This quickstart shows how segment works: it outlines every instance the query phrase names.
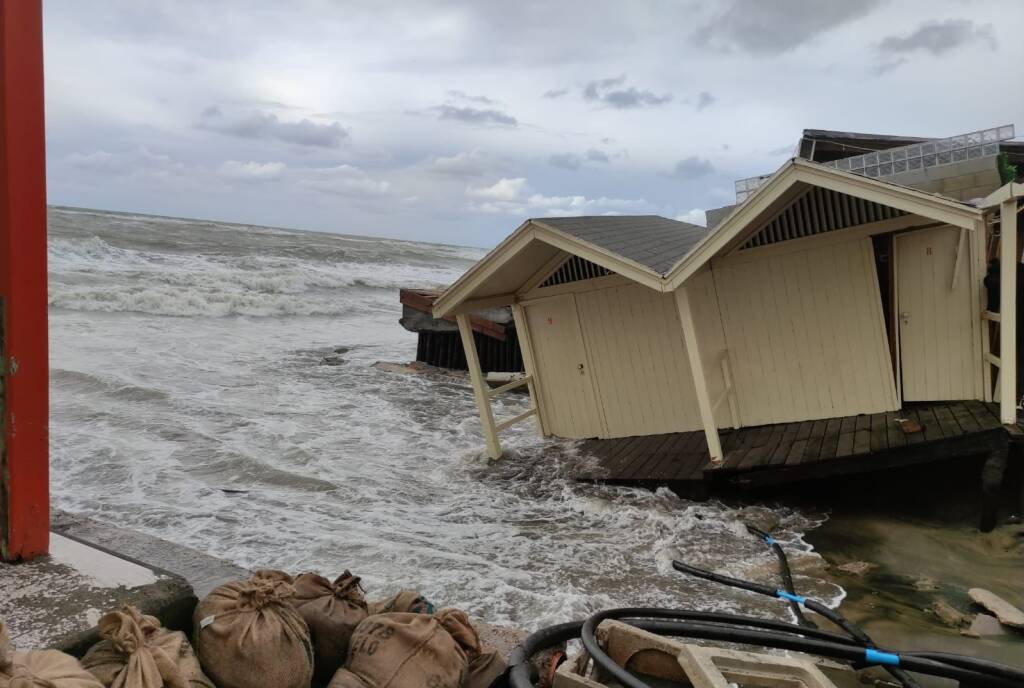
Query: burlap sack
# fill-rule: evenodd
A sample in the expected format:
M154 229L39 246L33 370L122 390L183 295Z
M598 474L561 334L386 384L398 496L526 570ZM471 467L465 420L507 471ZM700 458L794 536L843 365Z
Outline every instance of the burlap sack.
M483 644L465 612L451 607L437 611L434 616L465 652L468 662L467 674L462 684L463 688L488 688L495 679L505 671L506 663L498 651Z
M197 607L194 613L195 645L202 668L219 688L308 688L312 679L313 655L308 628L299 614L288 601L294 592L290 577L282 572L261 571L248 580L229 582L213 590Z
M402 590L394 596L368 604L368 614L373 615L387 613L408 613L433 614L435 610L434 605L417 591L411 590Z
M125 606L122 610L104 615L99 622L99 631L103 639L92 647L82 659L82 665L104 685L109 688L213 688L213 685L203 673L184 633L163 628L155 617L144 615L135 607Z
M98 680L82 667L75 658L62 652L54 650L33 651L25 653L14 653L5 625L0 622L0 688L103 688Z
M345 666L338 670L327 688L460 688L467 670L466 654L436 618L425 614L403 613L389 613L367 617L353 633Z
M289 601L296 608L309 628L314 650L314 678L319 683L326 684L346 659L350 638L354 630L367 615L367 606L358 578L346 570L333 583L323 576L313 573L302 573L294 579L295 594Z

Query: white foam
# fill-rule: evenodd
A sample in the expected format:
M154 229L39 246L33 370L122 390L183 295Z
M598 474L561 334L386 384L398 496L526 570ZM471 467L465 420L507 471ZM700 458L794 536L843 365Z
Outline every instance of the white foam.
M490 620L531 626L570 619L610 605L686 605L784 615L780 604L683 578L671 569L671 557L769 580L775 575L772 553L743 530L743 512L716 503L692 504L672 494L574 483L567 475L574 463L588 460L574 443L541 442L527 423L502 436L515 458L497 464L479 460L482 441L469 386L438 379L390 374L371 367L376 360L409 360L415 355L416 338L398 325L397 285L448 282L467 268L469 249L296 233L260 233L136 217L113 221L101 214L55 215L68 228L55 230L51 253L53 428L51 439L54 497L59 506L157 535L245 566L320 570L330 575L348 567L363 577L372 598L413 585L441 603L461 606ZM793 511L784 511L778 539L795 549L806 548L799 535L816 521ZM812 576L800 579L808 594L835 600L838 588ZM503 398L502 417L525 409L525 399ZM338 346L347 347L341 366L320 364Z

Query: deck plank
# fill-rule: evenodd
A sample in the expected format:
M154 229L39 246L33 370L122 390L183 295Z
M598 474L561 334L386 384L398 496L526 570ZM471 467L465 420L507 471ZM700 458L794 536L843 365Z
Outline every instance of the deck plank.
M789 423L785 425L785 429L782 437L769 457L769 463L773 466L785 463L786 458L796 437L797 432L799 428L799 423Z
M820 449L816 460L826 460L834 458L838 449L839 436L843 419L840 417L828 419Z
M933 412L942 430L945 437L954 437L962 434L962 430L955 419L949 406L945 404L940 404L933 407Z
M959 402L951 406L951 411L958 424L965 433L971 433L981 431L981 426L975 418L964 402Z
M924 429L924 439L929 442L941 439L945 436L942 428L937 419L931 406L921 405L917 409L919 419Z
M898 412L888 412L883 415L885 415L885 429L889 448L896 448L906 446L906 438L899 424L895 420L903 416Z
M810 462L817 460L828 424L828 420L824 419L814 420L801 463Z
M852 455L858 455L865 454L870 452L870 416L861 414L856 417L854 438Z
M924 431L917 431L919 432L907 433L903 433L908 445L912 445L922 443L925 441ZM909 420L923 426L923 422L920 418L916 409L912 407L904 408L904 417Z
M853 453L854 436L856 429L856 416L847 416L842 418L840 428L840 433L837 439L837 447L835 456L839 457L843 456L847 456Z
M870 416L869 424L870 438L869 442L870 446L870 451L873 453L885 450L888 446L887 435L885 429L885 413L877 413Z

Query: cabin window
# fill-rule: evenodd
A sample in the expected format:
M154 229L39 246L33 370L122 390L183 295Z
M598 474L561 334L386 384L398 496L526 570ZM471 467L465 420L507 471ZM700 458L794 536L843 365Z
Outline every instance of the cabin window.
M574 255L569 258L540 284L541 288L559 285L573 282L607 276L614 273L601 266Z

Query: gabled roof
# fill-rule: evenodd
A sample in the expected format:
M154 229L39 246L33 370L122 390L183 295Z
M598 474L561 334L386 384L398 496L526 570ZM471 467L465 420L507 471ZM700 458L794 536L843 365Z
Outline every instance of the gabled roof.
M460 308L470 310L514 303L519 289L535 274L562 252L578 255L619 275L658 291L672 292L715 258L739 245L813 186L879 204L902 212L974 230L984 215L980 209L951 199L795 158L786 162L764 184L711 230L657 216L593 216L531 219L526 222L448 288L434 304L435 317L447 316Z
M793 200L801 187L817 186L878 203L909 213L972 230L983 215L982 211L971 205L897 184L855 174L794 157L782 165L770 178L714 228L710 233L672 268L666 276L669 289L674 290L705 266L712 258L728 250Z
M530 220L536 224L546 226L633 261L660 275L665 273L708 233L706 228L654 215L639 216L592 216L545 218Z

